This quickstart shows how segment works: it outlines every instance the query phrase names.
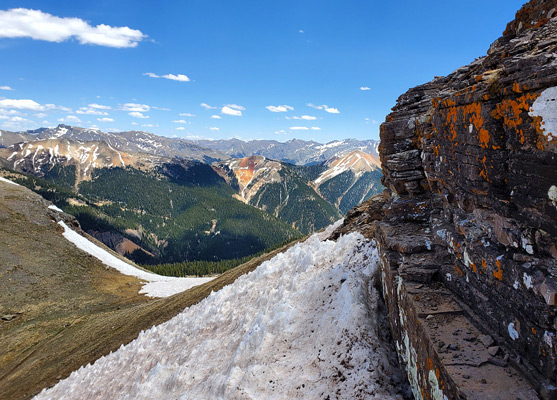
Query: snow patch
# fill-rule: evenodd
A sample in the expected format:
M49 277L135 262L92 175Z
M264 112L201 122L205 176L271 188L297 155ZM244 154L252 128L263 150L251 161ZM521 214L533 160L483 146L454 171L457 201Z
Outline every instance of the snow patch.
M51 204L53 205L49 205L48 208L49 209L59 212L63 212L63 210L62 210L55 205Z
M3 177L0 177L0 181L4 182L18 186L20 186L20 185L7 179Z
M77 247L95 257L101 261L106 265L116 269L123 274L136 277L147 282L139 292L151 297L167 297L207 282L214 278L183 278L162 276L136 268L113 255L95 244L71 229L62 221L57 222L63 227L65 231L63 235L66 239L74 243Z
M41 392L35 399L63 398L68 399L96 398L117 399L315 399L334 394L336 399L399 399L397 379L403 376L395 366L396 354L381 340L382 332L388 326L379 326L376 317L379 294L372 284L380 260L375 247L358 233L353 233L332 241L321 241L315 235L262 264L254 271L242 277L166 322L139 334L138 338L115 352L75 372L52 388Z

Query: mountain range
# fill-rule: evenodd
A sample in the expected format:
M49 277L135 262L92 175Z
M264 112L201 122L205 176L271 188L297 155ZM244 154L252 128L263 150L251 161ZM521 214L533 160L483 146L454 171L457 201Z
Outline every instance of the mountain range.
M138 262L153 264L201 260L216 261L247 256L320 229L337 220L352 207L382 190L379 157L365 151L376 152L378 142L350 140L336 141L324 145L311 141L293 140L283 143L272 141L191 141L163 137L144 132L105 133L99 130L60 125L53 128L22 132L0 131L0 164L11 171L29 175L18 175L19 182L41 193L67 212L75 216L87 232L115 250Z

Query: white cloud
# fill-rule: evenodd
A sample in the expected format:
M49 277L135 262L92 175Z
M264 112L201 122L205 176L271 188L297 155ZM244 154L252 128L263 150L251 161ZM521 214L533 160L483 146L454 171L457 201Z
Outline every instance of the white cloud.
M93 26L80 18L58 17L41 11L22 8L0 11L0 37L11 38L20 38L24 37L52 42L60 42L76 38L80 44L88 44L119 48L130 47L136 47L140 41L148 37L140 31L126 27L114 27L103 24Z
M99 111L101 110L90 107L80 107L76 112L77 114L96 115L108 115L108 113L104 111Z
M187 117L195 117L195 114L189 113L181 113L178 115L182 116Z
M275 131L274 134L280 135L282 134L286 135L288 133L284 130L277 130L279 131Z
M140 126L145 127L158 127L158 125L156 124L143 124Z
M295 109L291 106L285 105L280 105L278 106L266 106L266 110L267 109L272 112L286 112L290 110L290 111Z
M114 122L114 119L112 118L104 117L102 118L97 118L98 121L103 122Z
M222 119L222 117L218 115L213 115L209 118L214 119Z
M78 123L82 122L79 117L73 115L69 115L64 118L62 118L58 119L58 122L73 122Z
M94 103L90 104L89 103L89 107L94 109L98 109L109 110L112 108L110 106L102 105Z
M242 111L246 110L245 109L245 107L235 104L228 104L224 105L230 108Z
M312 121L310 120L315 120L318 118L314 116L305 115L301 115L303 116L284 117L287 119L302 120Z
M295 130L309 130L309 128L304 126L293 126L295 127L290 127L289 129L294 131Z
M149 117L148 115L145 115L140 112L136 111L132 112L130 112L127 114L135 118L146 119L150 118Z
M371 88L366 86L364 86L360 87L360 90L363 91L367 91L371 90Z
M4 115L0 115L0 120L7 120L11 118L9 117Z
M149 111L151 107L149 105L143 104L131 103L127 103L122 106L122 110L130 112L147 112Z
M304 32L305 34L305 31L301 29L299 29L298 32L303 34Z
M186 124L189 123L185 120L175 120L172 122L182 124Z
M171 111L171 109L169 108L163 107L151 106L152 109L162 111Z
M208 110L211 109L217 109L217 107L214 107L209 105L205 103L201 103L200 106Z
M235 109L229 106L223 106L221 110L221 114L229 115L234 116L242 116L242 111L238 109Z
M221 129L217 127L210 127L209 129L213 131L218 131Z
M28 110L41 111L45 110L45 106L41 105L33 100L27 99L2 99L0 102L0 108L15 109L24 109Z
M151 72L147 72L142 75L147 76L153 78L162 78L171 80L184 82L188 82L191 80L187 75L183 74L171 74L159 75Z
M138 125L138 123L136 122L131 122L132 125Z
M34 115L38 118L43 118L47 117L47 114L45 113L38 113Z
M339 114L341 112L336 108L334 108L325 106L325 108L324 108L327 113Z
M311 127L311 130L321 130L321 128L319 127Z
M305 104L309 107L315 108L316 109L321 110L325 107L323 106L315 105L311 103L310 103Z
M20 112L16 110L10 109L11 110L7 110L0 108L0 115L15 115L20 114Z
M9 86L0 86L0 90L2 90L13 91L14 89Z
M372 124L376 124L380 123L376 120L372 120L372 122L371 120Z
M336 108L330 107L326 105L315 105L311 103L307 103L307 106L316 109L320 110L324 110L329 113L338 114L341 112Z
M177 130L185 130L185 127L179 126L181 127L174 128Z

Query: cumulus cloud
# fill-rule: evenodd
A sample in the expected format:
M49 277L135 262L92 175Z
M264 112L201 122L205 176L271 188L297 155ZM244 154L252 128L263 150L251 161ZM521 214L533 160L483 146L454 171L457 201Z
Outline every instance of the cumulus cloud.
M294 127L290 127L289 129L294 131L299 130L309 130L309 128L304 126L292 126Z
M274 134L280 135L282 134L286 135L288 133L284 130L277 130L279 131L275 131Z
M0 38L29 38L59 43L74 38L81 44L87 44L119 48L134 47L147 36L138 30L127 27L115 27L103 24L93 26L81 19L66 17L62 18L37 10L20 8L0 11Z
M185 130L185 127L180 126L174 129L178 130Z
M217 109L217 107L215 107L211 106L206 103L201 103L200 106L208 110L211 109Z
M142 114L142 112L136 111L132 111L134 112L130 112L127 114L135 118L146 119L150 118L148 117L150 116Z
M181 113L178 115L182 116L187 117L195 117L195 114L189 113Z
M0 90L13 91L14 89L9 86L0 86Z
M110 110L111 108L110 106L102 105L94 103L90 104L89 103L89 107L95 109Z
M183 74L171 74L159 75L151 72L147 72L142 75L147 76L153 78L162 78L177 81L184 82L188 82L191 80L187 75Z
M73 115L69 115L64 118L62 118L58 119L58 122L69 122L78 123L82 122L79 117Z
M172 122L181 124L185 124L189 123L187 121L182 119L183 120L175 120Z
M147 112L152 108L148 105L144 104L131 103L127 103L121 106L122 110L130 112Z
M290 111L295 109L291 106L285 105L279 105L277 106L266 106L266 110L267 109L272 112L286 112L290 110Z
M326 105L315 105L311 103L307 103L307 106L315 109L322 110L326 111L326 112L335 114L339 114L341 112L336 108L330 107Z
M317 118L318 117L307 115L302 115L303 116L284 117L288 120L292 119L295 120L308 120L306 121L316 120Z
M360 90L363 91L367 91L371 90L371 88L366 86L364 86L360 87Z
M246 109L245 108L241 106L234 104L230 104L223 106L221 110L221 114L229 115L234 116L242 116L242 111Z
M209 129L213 131L218 131L221 129L217 127L210 127Z
M100 111L99 109L91 107L80 107L76 112L77 114L96 115L108 115L108 113L104 111Z
M214 119L222 119L222 117L218 115L213 115L209 118Z
M30 99L2 99L0 102L0 108L13 109L20 109L37 111L41 111L45 110L45 106L42 105Z
M98 121L103 122L114 122L114 119L112 118L106 117L102 117L104 118L97 118Z

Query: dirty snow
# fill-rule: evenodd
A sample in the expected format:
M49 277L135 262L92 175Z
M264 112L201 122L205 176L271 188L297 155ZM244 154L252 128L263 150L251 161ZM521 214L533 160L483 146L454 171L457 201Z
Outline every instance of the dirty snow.
M396 365L394 350L386 341L385 334L388 329L382 318L377 319L379 295L373 285L379 260L375 247L358 233L353 233L332 241L322 241L315 235L262 264L254 271L243 276L165 323L140 333L137 339L115 352L75 372L52 388L41 392L35 399L326 399L399 399L400 380L403 375Z
M100 260L106 265L116 269L125 275L134 276L142 280L147 281L139 292L151 297L167 297L207 282L214 278L183 278L162 276L139 269L127 263L108 252L74 231L62 221L57 222L65 229L63 236L68 240L75 244L78 248L86 252Z

